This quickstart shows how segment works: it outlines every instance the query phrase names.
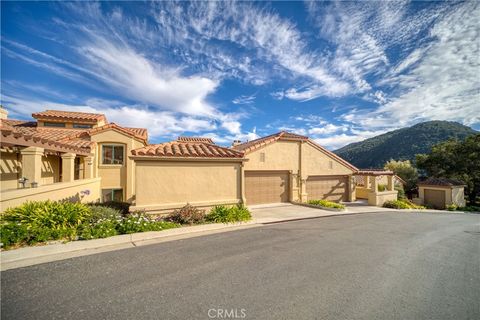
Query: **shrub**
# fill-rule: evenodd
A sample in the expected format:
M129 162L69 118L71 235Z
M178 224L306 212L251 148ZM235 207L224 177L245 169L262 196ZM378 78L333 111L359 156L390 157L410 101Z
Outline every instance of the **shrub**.
M90 207L99 206L112 208L117 210L123 215L128 215L129 213L129 209L131 204L127 202L113 201L106 201L108 202L89 203Z
M478 206L468 206L464 207L459 207L456 209L460 211L473 212L480 212L480 207Z
M117 227L118 232L122 234L129 234L139 232L154 231L158 231L166 229L174 228L180 225L175 223L165 221L152 219L141 212L135 212L123 218Z
M397 194L399 200L406 200L407 198L405 193L405 189L404 191L403 187L397 187L396 185L395 190L397 190L398 194L398 196Z
M382 192L387 190L387 186L383 184L379 184L377 188L379 192Z
M120 220L122 217L122 212L117 209L115 209L111 207L100 206L94 205L96 206L90 206L91 215L89 220L93 223L98 221L107 219L110 220Z
M325 200L309 200L307 203L315 206L329 208L341 209L345 209L345 206L342 204L337 203Z
M91 239L104 238L116 235L120 233L117 230L117 225L120 223L116 220L110 219L100 219L94 223L81 225L78 233L80 239L86 240Z
M167 220L170 221L182 224L190 224L203 223L205 220L205 210L201 210L189 204L188 204L183 207L174 211L173 213L168 216Z
M400 209L425 209L425 207L423 206L419 206L407 200L389 200L391 201L386 201L383 205L383 207L387 208Z
M455 211L459 208L458 207L455 203L451 203L453 204L448 205L446 209L449 211Z
M241 204L232 207L220 206L216 206L211 209L209 213L206 217L208 221L218 223L229 223L234 222L247 221L251 219L251 213L246 207Z
M9 246L15 243L20 244L24 243L33 244L37 242L42 242L67 238L72 239L76 237L77 233L77 227L90 218L91 212L88 206L78 203L43 201L41 202L27 202L20 206L8 209L2 214L2 241L5 247ZM7 236L3 237L4 229Z

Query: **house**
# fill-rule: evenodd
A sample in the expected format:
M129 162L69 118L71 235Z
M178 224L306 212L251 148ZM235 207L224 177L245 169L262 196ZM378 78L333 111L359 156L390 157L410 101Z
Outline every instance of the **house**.
M208 208L215 205L228 205L240 203L250 205L289 202L304 202L314 199L323 199L338 202L353 201L364 193L376 206L397 195L390 180L393 173L382 173L388 176L389 189L382 193L378 190L376 183L364 190L356 188L356 180L359 176L373 176L377 173L362 172L346 161L322 147L308 137L284 131L244 143L237 141L230 147L219 146L210 139L201 137L180 137L174 141L157 144L148 144L147 129L125 127L109 122L103 114L49 110L32 114L34 121L9 120L4 109L0 109L2 117L0 124L1 136L1 175L1 211L29 200L70 200L87 202L96 201L124 201L132 203L131 210L143 210L153 213L167 212L183 206L187 203L200 207Z
M8 119L8 113L2 108L0 123L1 139L0 179L1 183L1 211L29 200L58 200L67 199L87 201L105 201L112 200L133 202L135 198L135 173L134 162L128 158L131 150L146 146L148 137L146 129L122 127L114 123L109 123L103 114L49 110L32 114L35 121L27 121Z
M459 207L463 207L466 205L464 191L465 184L463 182L452 179L444 178L436 178L432 177L417 183L419 191L419 198L418 203L438 209L443 209L453 204Z
M132 151L131 159L135 161L137 194L134 209L140 209L149 212L164 212L181 206L188 202L193 205L206 208L219 204L245 203L246 205L304 201L311 199L325 199L333 201L355 201L355 188L353 176L358 171L355 167L319 145L307 137L283 131L278 133L242 144L238 142L230 148L220 147L208 138L180 137L176 141L143 147Z

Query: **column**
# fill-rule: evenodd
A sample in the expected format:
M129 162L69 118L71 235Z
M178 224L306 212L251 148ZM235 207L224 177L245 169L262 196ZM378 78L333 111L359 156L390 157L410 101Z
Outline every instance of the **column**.
M74 181L74 176L75 162L76 154L72 153L65 153L61 155L62 161L62 182L70 182Z
M393 175L389 175L387 176L387 180L388 190L390 191L394 191L394 188Z
M374 193L378 193L378 182L376 178L376 176L372 176L371 179L372 177L372 186L371 188L373 189L371 189Z
M87 156L83 158L84 168L84 179L89 179L94 178L94 156Z
M246 204L246 201L248 201L245 196L245 176L244 163L243 161L240 165L240 180L241 196L241 200L243 204Z
M28 147L21 150L22 160L22 176L28 179L26 186L30 186L32 182L36 182L40 186L41 182L42 156L44 155L44 148L36 147Z

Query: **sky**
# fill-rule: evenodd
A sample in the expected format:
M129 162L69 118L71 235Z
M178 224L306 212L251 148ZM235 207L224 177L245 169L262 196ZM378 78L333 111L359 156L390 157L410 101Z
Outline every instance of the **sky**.
M236 139L245 141L284 130L308 136L330 150L396 129L429 120L453 120L480 130L480 2L411 2L407 1L371 2L119 2L29 2L1 1L1 103L9 112L9 118L30 119L33 112L51 109L105 113L109 121L126 126L148 128L151 144L172 140L181 135L205 136L222 145L229 145Z

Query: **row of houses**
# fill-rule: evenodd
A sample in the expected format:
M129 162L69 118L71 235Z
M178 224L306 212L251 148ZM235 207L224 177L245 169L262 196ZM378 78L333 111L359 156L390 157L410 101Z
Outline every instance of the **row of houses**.
M166 212L189 203L201 207L210 207L214 205L243 203L248 205L287 202L305 202L311 199L323 199L339 202L354 201L358 198L368 199L370 204L380 205L387 200L396 199L398 193L394 189L396 179L391 171L363 171L322 147L308 137L284 131L244 143L237 141L230 147L218 146L210 138L194 137L180 137L174 141L158 144L149 144L147 129L125 127L109 122L103 114L48 110L32 114L35 121L10 120L5 109L1 109L1 200L2 210L29 200L60 200L67 199L86 202L99 201L126 201L132 204L132 210L139 209L154 213ZM379 191L378 183L386 183L386 190Z

